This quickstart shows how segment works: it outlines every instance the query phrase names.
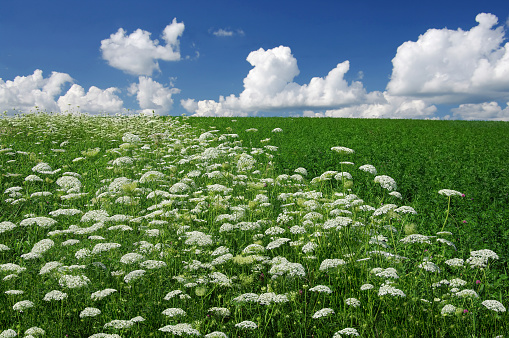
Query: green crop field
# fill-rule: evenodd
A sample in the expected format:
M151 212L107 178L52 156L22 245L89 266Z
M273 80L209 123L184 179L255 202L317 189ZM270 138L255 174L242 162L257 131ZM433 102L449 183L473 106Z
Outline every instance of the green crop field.
M161 337L180 336L231 337L502 337L509 332L507 271L509 226L508 204L509 124L501 122L268 118L103 117L39 114L0 119L0 337Z

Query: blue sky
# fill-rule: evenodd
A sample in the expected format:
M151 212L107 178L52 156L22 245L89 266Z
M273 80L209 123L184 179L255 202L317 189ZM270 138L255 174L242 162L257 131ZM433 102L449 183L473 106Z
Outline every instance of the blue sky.
M431 1L423 2L401 1L170 1L20 1L0 3L0 110L34 111L34 105L45 111L80 111L90 113L112 113L125 111L176 115L225 116L277 115L308 116L509 120L509 45L507 45L509 8L506 1Z

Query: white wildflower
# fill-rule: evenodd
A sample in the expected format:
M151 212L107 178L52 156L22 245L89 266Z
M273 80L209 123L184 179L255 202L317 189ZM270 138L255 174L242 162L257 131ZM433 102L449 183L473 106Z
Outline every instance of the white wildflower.
M388 176L384 175L379 175L374 178L374 182L380 184L382 188L387 189L385 190L392 191L397 190L397 185L394 179Z
M324 308L320 310L319 310L313 314L312 318L316 319L319 318L328 316L335 313L332 308Z
M134 280L141 278L144 275L146 271L144 270L135 270L131 272L124 276L124 279L125 283L129 283Z
M458 191L447 189L441 189L443 190L439 190L438 193L445 196L462 196L462 193Z
M91 282L89 278L87 276L83 275L76 276L70 275L62 275L59 279L58 283L61 287L65 287L73 289L74 288L79 288L88 285L89 282Z
M486 300L481 303L488 309L497 312L506 312L506 308L503 305L503 304L496 300Z
M450 304L447 304L442 308L441 312L442 316L447 316L449 314L454 314L456 310L456 307L454 305Z
M349 298L345 300L345 303L348 305L355 307L359 307L361 304L359 300L355 298Z
M448 265L448 266L455 267L463 267L464 261L463 259L459 258L455 258L447 260L444 263Z
M23 311L34 306L34 303L28 300L24 300L19 302L18 302L13 305L13 310L18 311Z
M117 292L117 290L108 288L103 290L97 291L91 294L91 299L95 301L98 300L100 300L110 295L115 292Z
M44 298L42 299L45 301L58 300L62 300L68 297L69 296L65 293L58 290L54 290L45 294Z
M256 329L258 327L257 324L251 321L246 320L239 323L235 324L235 327L238 327L244 329Z
M80 318L89 317L94 317L102 313L101 312L99 309L91 307L86 307L85 309L80 312L80 315L79 313Z
M381 285L381 286L379 289L378 295L381 296L388 294L395 296L406 297L405 293L401 290L394 287L388 284L385 283Z
M334 333L333 338L339 338L343 337L340 335L355 336L360 336L358 332L355 328L346 328L344 329L343 329Z
M157 330L164 332L169 332L175 335L182 336L182 334L193 335L200 336L201 335L199 331L195 329L193 329L191 325L186 323L178 323L180 324L172 325L167 325Z
M309 289L309 291L323 293L331 294L332 292L332 291L328 286L322 285L317 285L314 287Z
M186 312L180 308L168 308L161 313L169 317L182 316L186 316Z
M326 271L329 269L331 269L341 265L345 265L346 263L347 262L342 259L325 259L321 264L319 270L322 271Z

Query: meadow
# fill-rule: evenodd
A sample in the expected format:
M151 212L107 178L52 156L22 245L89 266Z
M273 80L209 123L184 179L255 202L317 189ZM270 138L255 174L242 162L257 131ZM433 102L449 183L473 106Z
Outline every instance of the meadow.
M162 337L177 336L240 337L503 337L509 330L507 304L508 173L507 123L492 122L262 118L208 118L29 114L0 120L0 337Z

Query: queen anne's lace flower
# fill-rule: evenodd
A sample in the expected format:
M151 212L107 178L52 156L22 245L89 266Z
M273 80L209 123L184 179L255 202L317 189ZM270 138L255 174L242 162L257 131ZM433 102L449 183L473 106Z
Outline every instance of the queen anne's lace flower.
M439 190L438 193L445 196L462 196L462 193L458 191L447 189L441 189L443 190Z
M384 283L379 289L378 295L381 296L388 294L392 295L393 296L406 297L405 293L403 291L392 286Z
M447 316L449 314L454 314L456 310L456 307L454 305L450 304L447 304L442 308L441 313L443 316Z
M25 300L18 302L13 305L13 310L17 311L21 311L25 310L34 306L34 303L28 300Z
M195 329L193 329L191 325L186 323L178 323L180 324L172 325L167 325L157 330L164 332L169 332L175 335L182 336L183 334L200 336L201 335L199 331Z
M169 317L182 316L186 316L186 312L180 308L168 308L161 313Z
M349 298L345 300L345 303L348 305L355 307L359 307L361 304L359 300L355 298Z
M46 294L43 299L45 301L58 300L62 300L68 297L68 295L67 294L57 290L54 290L47 293Z
M497 312L506 312L506 308L503 305L503 304L496 300L486 300L481 303L488 309Z
M355 328L345 328L345 329L335 332L335 335L334 333L333 338L339 338L343 337L340 335L353 336L360 336L358 332Z
M90 307L88 307L86 308L80 312L80 318L89 317L93 317L98 315L102 313L101 312L99 309Z
M95 301L98 300L100 300L106 297L115 292L117 292L117 290L108 288L108 289L101 290L93 293L91 295L91 299Z
M309 291L317 292L321 293L325 293L329 294L333 292L332 291L328 286L322 285L317 285L314 287L309 289Z
M382 188L387 189L385 190L392 191L397 190L397 185L394 179L388 176L384 175L379 175L374 178L374 182L380 184Z
M319 318L328 316L335 313L332 308L324 308L320 310L319 310L313 314L312 318L316 319Z

